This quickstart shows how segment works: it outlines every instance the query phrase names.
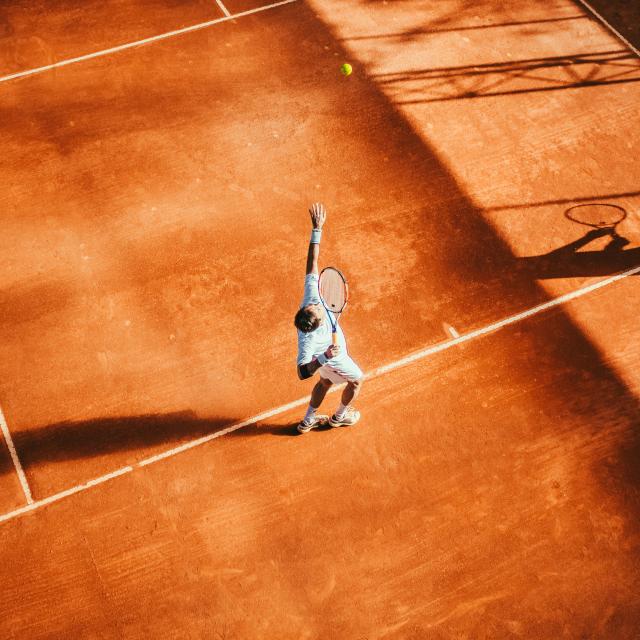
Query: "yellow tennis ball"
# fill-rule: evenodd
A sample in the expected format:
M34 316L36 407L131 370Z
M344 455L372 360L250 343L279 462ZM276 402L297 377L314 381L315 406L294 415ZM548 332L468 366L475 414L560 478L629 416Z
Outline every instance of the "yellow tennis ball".
M352 67L349 63L345 63L341 65L340 70L343 75L347 76L351 75L352 71L353 71Z

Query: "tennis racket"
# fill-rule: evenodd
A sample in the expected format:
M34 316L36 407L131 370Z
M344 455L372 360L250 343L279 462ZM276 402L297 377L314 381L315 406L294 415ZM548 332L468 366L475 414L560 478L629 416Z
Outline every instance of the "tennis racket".
M617 205L601 203L589 203L576 205L570 208L565 211L565 217L570 220L580 224L598 229L610 229L615 233L615 227L626 218L627 213L624 208Z
M337 268L331 267L325 267L320 274L318 285L320 299L323 305L328 312L332 327L332 341L333 345L337 345L337 329L338 319L346 306L348 299L348 285L345 277Z

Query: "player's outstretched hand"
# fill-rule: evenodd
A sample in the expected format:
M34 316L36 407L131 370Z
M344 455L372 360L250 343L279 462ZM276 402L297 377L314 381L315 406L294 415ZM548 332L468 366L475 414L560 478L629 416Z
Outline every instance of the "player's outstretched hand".
M326 219L326 211L324 205L321 203L315 203L310 207L309 211L314 229L322 229Z

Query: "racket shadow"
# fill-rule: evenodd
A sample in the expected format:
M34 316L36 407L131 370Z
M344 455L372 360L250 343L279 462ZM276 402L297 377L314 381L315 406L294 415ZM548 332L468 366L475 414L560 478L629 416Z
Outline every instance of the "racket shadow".
M572 277L608 276L640 266L640 247L628 248L632 241L617 232L617 225L627 217L627 212L620 207L615 207L619 212L618 217L609 224L593 224L576 220L574 212L579 211L578 207L572 207L565 212L565 218L590 229L579 238L545 254L516 258L518 271L526 272L536 279L548 279ZM609 240L603 248L596 250L581 250L594 241L609 235Z

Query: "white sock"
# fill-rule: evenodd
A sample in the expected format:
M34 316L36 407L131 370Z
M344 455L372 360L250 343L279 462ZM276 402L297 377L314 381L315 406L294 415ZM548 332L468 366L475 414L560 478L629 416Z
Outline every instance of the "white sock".
M309 423L313 422L313 420L317 411L317 408L312 407L310 404L308 407L305 415L303 421L309 424Z
M335 413L335 417L339 420L343 418L346 412L348 405L344 405L340 403Z

